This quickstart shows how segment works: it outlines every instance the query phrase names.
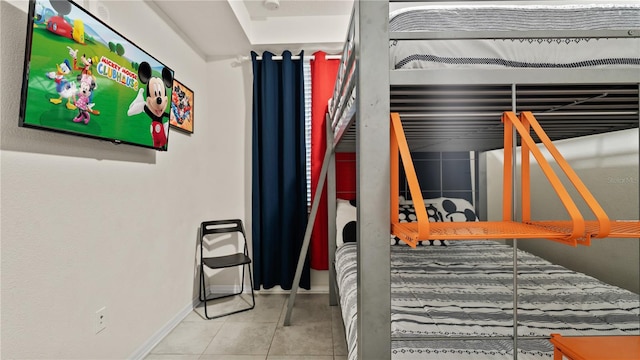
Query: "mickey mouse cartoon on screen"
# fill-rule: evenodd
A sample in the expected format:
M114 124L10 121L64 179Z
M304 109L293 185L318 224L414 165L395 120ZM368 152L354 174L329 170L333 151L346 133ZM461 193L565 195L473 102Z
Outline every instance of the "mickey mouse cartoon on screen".
M142 94L145 89L139 89L137 96L130 105L127 114L130 116L136 115L144 111L152 121L150 130L154 148L161 148L167 145L169 121L163 122L163 118L169 118L169 113L165 112L168 103L167 88L170 89L173 83L173 76L169 68L163 67L162 72L162 78L152 76L152 70L150 65L146 61L139 64L138 73L138 78L141 83L146 84L146 99Z

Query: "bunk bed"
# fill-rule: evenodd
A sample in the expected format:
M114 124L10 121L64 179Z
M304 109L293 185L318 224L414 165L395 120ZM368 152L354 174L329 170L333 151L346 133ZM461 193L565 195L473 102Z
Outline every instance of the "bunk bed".
M379 159L390 159L390 111L399 111L411 150L430 151L483 151L502 148L506 143L500 118L502 111L533 110L551 140L555 140L639 127L638 96L640 80L640 28L637 5L595 7L595 21L590 23L571 15L572 22L565 24L559 10L584 12L571 6L561 9L550 6L529 6L526 11L549 11L543 23L532 22L531 13L505 15L499 11L512 11L506 7L479 7L498 17L483 24L474 13L475 9L459 6L454 10L474 21L449 24L446 6L430 14L427 8L418 9L418 15L402 10L389 16L389 4L385 1L356 1L328 114L328 147L321 175L327 179L329 209L330 301L335 306L340 294L347 336L355 342L349 344L351 359L428 358L425 349L456 349L449 357L458 359L465 350L474 358L484 349L488 358L515 358L519 355L549 357L548 334L522 326L531 314L520 308L519 296L528 296L528 288L518 295L518 289L532 279L513 275L528 271L538 274L541 268L559 274L566 271L540 259L517 250L517 236L509 246L488 242L460 241L446 247L429 247L429 258L421 262L411 250L389 246L390 221L395 211L389 198L391 165ZM502 288L511 288L510 328L503 317L499 320L501 331L438 331L421 329L402 337L402 328L392 324L392 287L390 270L407 264L406 256L417 262L421 272L428 273L450 260L457 264L460 255L470 267L483 265L464 253L479 252L481 248L492 248L497 272L511 272L512 282L500 278ZM355 149L357 153L358 179L357 242L336 249L336 207L333 153L337 149ZM621 322L608 330L610 334L637 334L638 305L638 295L622 291L614 295L624 299L625 314L611 314ZM552 45L586 47L550 58L526 57L541 52L534 47ZM338 277L356 287L338 289L334 263L345 265ZM599 60L592 58L594 42L598 50L611 45L622 53L604 52ZM297 275L285 318L285 325L290 321L298 279ZM496 43L521 48L514 52L494 47ZM413 294L420 307L432 312L420 296ZM609 21L611 13L619 14L620 23ZM317 205L313 203L310 220L312 228ZM431 54L429 49L444 49L444 55ZM599 282L592 280L586 288L598 288ZM510 146L517 147L519 139L514 134ZM515 208L510 207L508 217L516 217ZM442 351L431 358L447 358ZM507 55L503 57L487 56L496 52ZM446 276L433 281L451 281ZM575 307L582 300L566 304ZM463 46L447 46L456 41ZM502 20L501 25L493 26L496 20ZM478 51L470 54L459 49ZM393 298L396 311L398 298Z
M446 246L424 245L412 250L409 246L391 246L392 308L392 336L391 351L393 359L415 359L496 360L513 358L513 343L510 337L513 331L512 304L513 249L508 245L494 241L471 240L467 241L448 241ZM602 282L591 277L565 268L518 249L518 280L519 292L518 311L519 325L518 356L522 359L552 359L553 347L548 339L551 333L561 333L565 336L637 335L640 331L637 294ZM336 258L337 277L349 356L352 360L358 358L357 299L357 248L355 243L346 243L338 247Z

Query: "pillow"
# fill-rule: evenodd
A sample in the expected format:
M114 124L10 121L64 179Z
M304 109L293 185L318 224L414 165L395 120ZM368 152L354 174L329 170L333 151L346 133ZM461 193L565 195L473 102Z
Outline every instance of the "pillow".
M424 200L428 216L430 222L455 222L478 221L473 206L466 199L448 198L440 197L442 198L428 199ZM402 196L400 200L399 219L400 222L414 222L418 220L411 200L405 200ZM391 245L408 245L396 237L392 235L391 241ZM445 240L438 240L441 246L446 246ZM423 241L419 241L417 246L422 246L426 245ZM429 245L435 245L435 240L429 240Z
M471 204L467 200L454 198L443 198L429 199L425 199L425 205L430 222L451 222L478 221L477 217ZM356 242L357 215L356 200L349 200L337 199L336 218L336 244L339 247L348 242ZM400 197L399 213L398 214L400 222L416 222L417 218L412 201ZM409 246L392 234L390 234L390 245ZM439 240L441 246L446 246L445 240ZM435 245L435 240L429 240L428 245ZM421 241L417 245L419 246L428 246Z
M454 198L439 198L437 202L442 210L442 214L444 214L442 221L449 222L462 222L479 221L475 213L473 206L467 200Z
M356 242L356 228L357 210L355 204L355 200L350 201L341 199L337 199L336 216L336 243L338 248L346 242Z

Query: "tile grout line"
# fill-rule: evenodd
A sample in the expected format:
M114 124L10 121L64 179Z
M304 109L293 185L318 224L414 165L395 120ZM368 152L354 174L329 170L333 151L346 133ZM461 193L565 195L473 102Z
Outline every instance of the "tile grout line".
M204 356L206 351L209 347L215 338L220 332L222 328L227 321L228 317L224 317L223 321L221 321L221 324L214 335L212 336L210 340L204 348L202 352L199 356L198 359L200 359ZM204 322L213 321L209 319L205 319L207 317L203 317ZM206 303L202 302L203 306L203 310L204 312L204 307L206 307ZM194 310L194 312L200 316L200 314Z
M287 301L286 297L282 304L281 310L278 316L278 318L275 324L275 329L271 340L269 344L269 348L266 355L265 360L267 360L269 357L270 352L273 345L273 342L275 338L275 335L278 329L279 322L285 307L287 306Z
M331 321L331 342L332 348L333 360L335 360L336 355L334 331L334 319L333 310L330 304L329 307L329 314Z

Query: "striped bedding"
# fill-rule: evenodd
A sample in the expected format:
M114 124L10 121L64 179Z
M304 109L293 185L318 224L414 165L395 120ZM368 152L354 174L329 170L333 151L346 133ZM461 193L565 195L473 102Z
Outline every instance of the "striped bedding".
M392 338L423 336L479 336L488 338L482 340L448 341L438 340L392 341L392 359L425 359L452 360L513 359L513 340L491 340L491 336L509 336L513 334L512 303L512 248L494 241L450 241L448 246L426 246L416 250L401 246L392 246ZM519 303L518 308L519 336L547 336L552 333L566 335L640 335L640 300L639 295L601 282L591 277L567 269L520 250L518 256ZM356 244L347 243L336 251L336 265L341 305L349 351L349 359L357 359L356 339L357 295ZM552 359L553 348L547 339L518 339L518 359Z
M640 65L640 38L610 39L571 38L567 39L502 39L480 40L412 40L390 41L390 69L447 68L590 68L617 66L627 67ZM640 28L640 4L629 4L541 5L431 5L398 10L390 14L390 32L441 31L562 30L627 30Z
M640 38L581 38L532 39L424 40L392 40L389 44L389 66L391 70L424 69L529 69L552 68L563 69L640 68ZM640 29L640 4L630 2L623 4L537 5L429 5L399 9L390 14L389 32L448 31L550 30L623 30ZM341 118L333 121L340 124L339 128L351 120L356 110L356 88L352 92L330 101L347 102L346 109Z

